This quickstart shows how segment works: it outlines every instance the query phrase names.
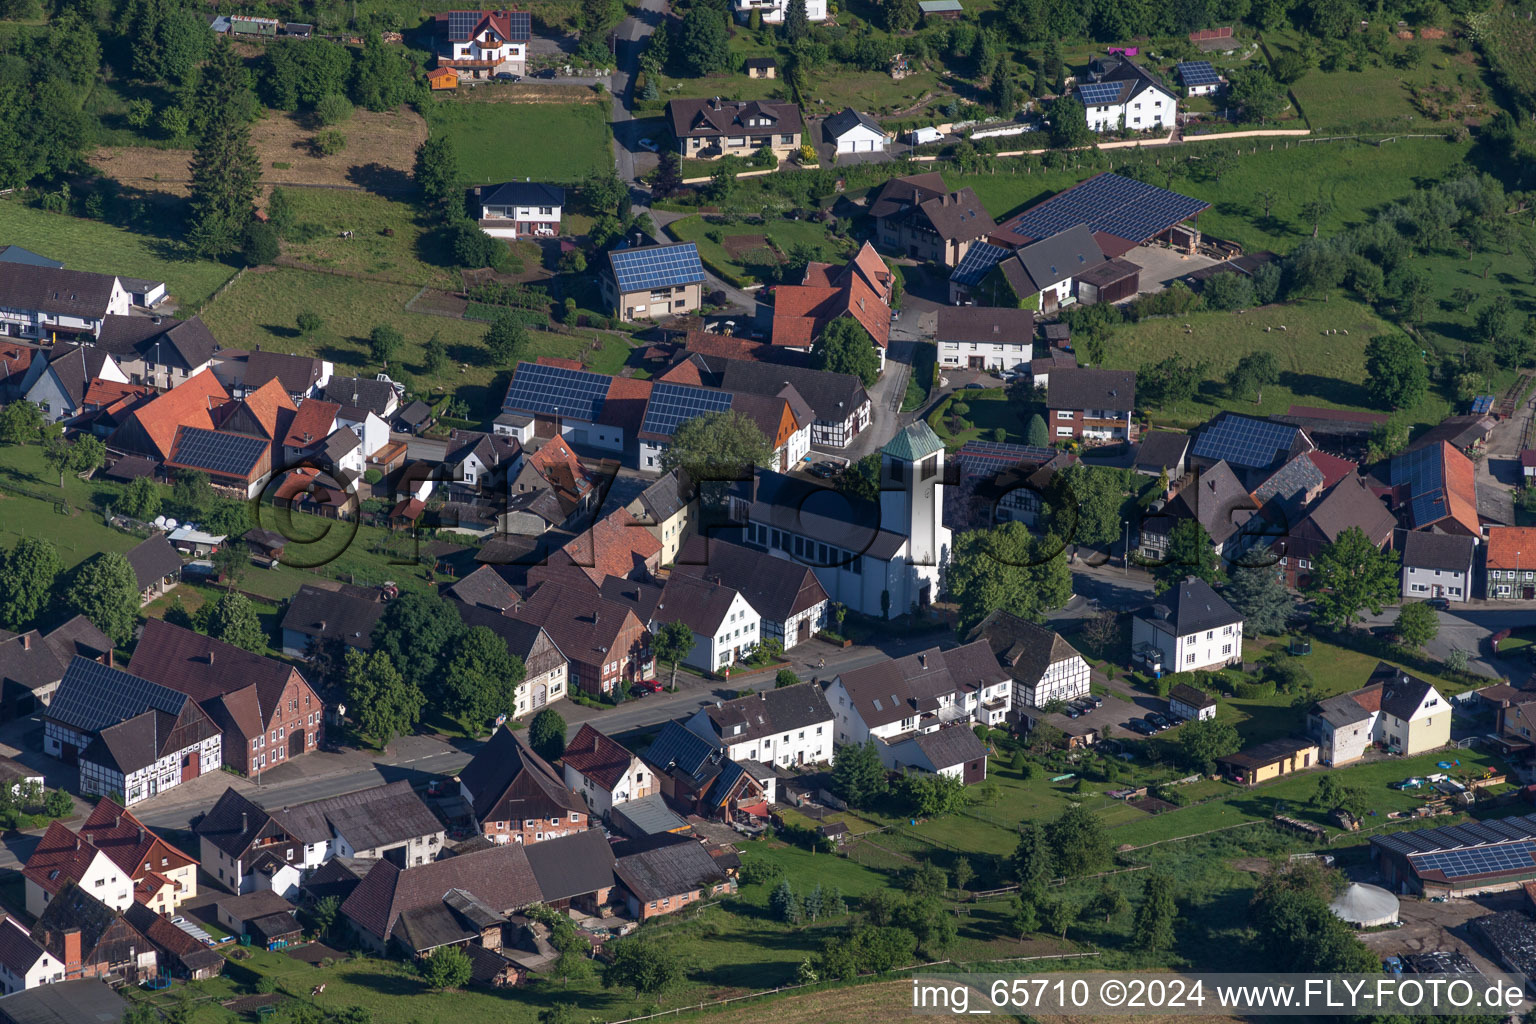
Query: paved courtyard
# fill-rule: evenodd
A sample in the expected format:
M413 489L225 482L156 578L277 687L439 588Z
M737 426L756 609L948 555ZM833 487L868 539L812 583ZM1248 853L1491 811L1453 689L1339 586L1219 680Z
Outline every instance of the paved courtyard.
M1147 293L1161 291L1173 281L1196 271L1220 262L1207 256L1186 254L1174 249L1152 245L1142 245L1125 254L1125 258L1141 267L1140 292Z

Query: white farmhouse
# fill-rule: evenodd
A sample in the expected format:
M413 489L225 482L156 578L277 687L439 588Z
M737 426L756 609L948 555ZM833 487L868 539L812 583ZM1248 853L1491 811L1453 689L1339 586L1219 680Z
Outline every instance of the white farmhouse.
M129 316L133 296L119 277L82 271L7 262L0 276L0 336L56 341L99 336L107 315Z
M840 673L827 688L828 707L835 716L838 743L861 744L872 738L890 744L914 733L931 733L953 723L981 723L992 727L1004 723L1012 706L1013 686L1009 673L1000 665L986 641L974 641L947 651L936 648Z
M935 338L939 365L945 368L1017 371L1028 370L1032 361L1036 316L1032 310L1003 307L971 306L945 306L938 310Z
M593 815L607 819L613 807L646 797L658 791L658 785L653 771L646 763L626 748L588 724L584 724L562 754L562 769L567 787L585 798Z
M768 24L782 24L790 0L734 0L733 8L738 21L745 24L754 10L761 12L762 21ZM827 0L805 0L807 20L814 22L824 21L828 16Z
M733 588L707 578L674 573L669 578L654 612L652 631L672 621L681 621L694 633L695 644L683 663L711 672L724 670L755 649L761 639L761 617L742 594Z
M1084 658L1056 632L999 609L992 612L967 634L967 641L985 640L1001 665L1007 670L1013 681L1013 701L1016 706L1042 707L1056 701L1069 701L1088 695L1090 691L1090 669Z
M1132 634L1133 650L1139 655L1156 653L1163 671L1174 672L1217 669L1242 662L1242 617L1203 580L1192 577L1166 592L1155 604L1136 613Z
M0 987L5 995L64 980L65 965L32 939L27 929L14 917L0 918Z
M1095 81L1078 83L1074 88L1076 96L1084 105L1088 126L1096 132L1115 131L1123 127L1136 131L1173 127L1176 122L1177 99L1172 92L1149 73L1128 59Z
M702 708L685 723L686 728L717 747L723 747L728 758L739 761L748 760L771 766L808 765L831 761L833 753L833 714L819 683L810 682L771 690Z

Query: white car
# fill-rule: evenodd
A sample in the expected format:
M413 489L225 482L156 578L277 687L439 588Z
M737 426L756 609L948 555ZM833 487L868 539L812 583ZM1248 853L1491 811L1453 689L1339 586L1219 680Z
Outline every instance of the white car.
M654 141L648 138L640 138L637 144L640 148L653 153L658 152L658 146Z

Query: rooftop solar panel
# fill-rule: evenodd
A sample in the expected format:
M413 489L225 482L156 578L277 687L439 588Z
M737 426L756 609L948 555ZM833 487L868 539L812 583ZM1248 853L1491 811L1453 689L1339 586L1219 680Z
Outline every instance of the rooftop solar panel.
M1536 813L1461 826L1449 826L1392 833L1373 837L1370 843L1390 850L1411 855L1418 851L1431 852L1470 847L1474 845L1509 839L1536 839Z
M472 32L479 19L478 11L450 11L448 15L449 23L449 38L456 41L463 41L469 39Z
M615 250L609 254L619 291L623 293L701 282L705 276L696 246L692 242L686 243L629 250Z
M503 403L504 411L563 417L588 422L594 422L600 413L613 378L605 375L525 362L518 365Z
M641 433L670 437L682 422L704 413L729 410L734 396L729 392L664 382L660 382L653 385L641 427Z
M1209 203L1106 171L1022 213L1007 225L1008 229L1029 239L1043 239L1085 222L1091 230L1141 242L1207 209Z
M511 41L528 41L531 37L531 13L514 11L509 13L509 25Z
M1221 79L1208 61L1180 62L1177 66L1180 79L1185 86L1218 85Z
M979 241L970 247L962 258L960 263L952 273L951 280L961 285L972 286L977 284L998 264L1010 255L1010 250L985 242Z
M987 441L970 441L965 444L958 454L963 460L970 461L1005 462L1010 464L1024 462L1037 464L1047 462L1057 454L1056 450L1051 448Z
M1257 469L1270 466L1289 451L1299 427L1246 417L1229 415L1202 431L1190 452L1195 457L1226 461L1231 466Z
M179 429L169 461L179 465L195 467L217 475L245 477L256 467L261 457L270 450L270 443L264 438L184 426Z
M1118 100L1122 91L1122 82L1091 82L1089 83L1080 83L1076 87L1080 100L1086 105L1112 104Z
M48 717L85 732L95 732L152 709L174 715L179 713L187 698L181 693L131 674L76 655L67 670L48 708Z
M1491 846L1480 846L1457 850L1409 855L1410 862L1418 872L1441 871L1447 878L1536 869L1536 840L1525 839Z

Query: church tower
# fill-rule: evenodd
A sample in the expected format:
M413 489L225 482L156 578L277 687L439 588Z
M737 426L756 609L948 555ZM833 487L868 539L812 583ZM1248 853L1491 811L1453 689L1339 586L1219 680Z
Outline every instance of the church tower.
M918 420L904 428L881 450L881 529L909 537L908 560L915 566L936 568L948 557L951 545L950 532L942 523L945 448L942 442L925 421Z

